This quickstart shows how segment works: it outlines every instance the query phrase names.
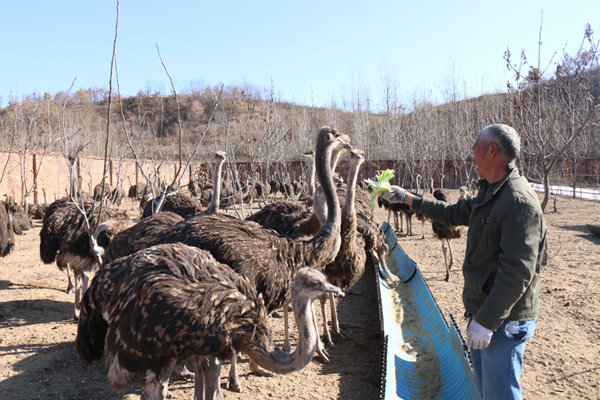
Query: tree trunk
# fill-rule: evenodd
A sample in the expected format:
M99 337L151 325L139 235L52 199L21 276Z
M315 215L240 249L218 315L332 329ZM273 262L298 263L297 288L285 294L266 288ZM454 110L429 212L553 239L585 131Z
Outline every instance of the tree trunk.
M543 178L544 192L544 196L543 200L541 204L542 212L544 212L549 200L550 188L549 182L549 178L550 170L546 169L544 169Z

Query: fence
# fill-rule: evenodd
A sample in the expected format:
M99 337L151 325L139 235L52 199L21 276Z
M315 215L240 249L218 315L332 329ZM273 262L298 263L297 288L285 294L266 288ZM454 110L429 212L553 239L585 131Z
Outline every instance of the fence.
M69 174L68 165L64 155L57 153L29 153L25 155L15 151L8 152L0 150L0 195L8 195L23 203L25 191L34 189L28 200L29 203L38 203L51 202L67 194L69 189ZM588 159L578 161L575 165L566 161L558 164L551 177L551 183L581 187L600 188L600 160ZM266 168L247 162L240 162L235 165L242 178L254 178L259 172L264 182L274 178L282 178L285 172L294 180L306 179L306 170L300 161L288 163L272 163ZM107 179L112 188L118 184L127 191L129 186L144 180L133 159L112 159L109 163ZM414 183L407 171L405 163L393 160L367 161L359 174L359 179L375 177L378 170L387 169L394 169L396 173L393 183L411 187ZM436 187L440 185L440 176L444 174L444 187L455 188L468 183L461 172L463 163L455 163L451 160L445 162L444 167L439 163L433 168L429 167L430 173ZM88 156L80 159L80 173L82 190L92 193L94 186L101 182L104 160L99 157ZM188 184L193 177L197 177L200 170L207 172L213 167L199 162L192 164L188 174L183 178L182 185ZM178 163L171 161L162 164L161 173L166 181L172 179L177 169ZM337 169L338 174L345 178L349 167L348 162L341 162ZM145 161L143 168L148 171L153 169L153 162ZM32 188L34 180L34 171L40 168L36 181L36 187ZM417 173L426 166L416 165L411 169Z

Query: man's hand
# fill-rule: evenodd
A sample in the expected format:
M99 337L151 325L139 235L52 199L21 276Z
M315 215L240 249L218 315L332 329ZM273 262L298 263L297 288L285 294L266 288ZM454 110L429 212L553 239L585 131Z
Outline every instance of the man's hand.
M486 328L481 325L473 318L467 328L467 345L470 349L479 350L485 349L489 346L493 333L492 331Z
M404 188L394 185L390 185L390 187L389 187L392 191L382 194L383 198L386 200L391 203L402 203L405 195L406 190Z

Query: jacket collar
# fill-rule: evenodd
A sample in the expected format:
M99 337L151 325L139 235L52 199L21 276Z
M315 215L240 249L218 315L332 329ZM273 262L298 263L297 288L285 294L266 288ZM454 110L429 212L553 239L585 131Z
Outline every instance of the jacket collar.
M491 185L485 179L481 179L478 181L479 191L478 195L476 199L477 203L476 207L482 206L488 202L500 192L505 185L508 180L516 178L520 176L520 171L516 167L509 170L508 174L499 181L493 184L495 188L492 194L486 198L486 195L488 188Z

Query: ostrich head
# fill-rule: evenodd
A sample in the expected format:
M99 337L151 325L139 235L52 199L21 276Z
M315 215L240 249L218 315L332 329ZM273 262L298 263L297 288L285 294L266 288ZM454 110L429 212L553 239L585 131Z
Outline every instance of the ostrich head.
M105 250L109 247L110 243L116 234L125 229L129 228L132 224L130 221L111 219L99 224L92 236L93 240L91 242L91 251L98 261L101 266L103 262L102 257L104 256Z
M302 157L303 157L309 161L314 161L314 159L315 155L314 150L310 149L303 152Z
M292 296L297 295L297 300L304 301L313 301L324 293L331 293L344 295L341 289L329 283L325 275L316 269L304 267L297 271L292 286Z
M316 350L318 334L312 311L312 304L316 298L331 293L344 294L339 288L329 283L323 273L315 269L305 267L298 271L293 281L291 295L293 308L299 332L299 338L297 347L293 353L287 353L274 346L267 326L256 326L254 330L243 339L238 341L236 347L245 353L260 366L276 373L289 373L300 370L310 362Z

